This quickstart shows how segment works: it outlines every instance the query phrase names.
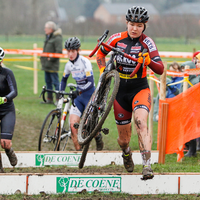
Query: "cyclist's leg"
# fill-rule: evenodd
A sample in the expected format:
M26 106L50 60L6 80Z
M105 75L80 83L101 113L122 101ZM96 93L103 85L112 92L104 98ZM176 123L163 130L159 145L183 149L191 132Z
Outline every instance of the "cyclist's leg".
M5 151L9 159L12 166L15 166L17 163L17 158L12 148L12 140L14 129L16 116L15 118L15 109L11 110L13 111L10 111L4 115L1 119L1 147L6 150Z
M148 131L147 124L148 114L150 110L151 106L151 98L150 91L148 88L142 90L134 97L132 105L134 112L134 119L135 125L139 140L139 147L141 152L146 151L150 151L151 149L151 136Z
M77 137L78 133L78 129L74 128L74 124L77 123L81 122L80 121L80 117L82 114L78 108L73 106L72 104L70 112L70 120L71 136L72 140L74 144L76 150L81 150L81 146L79 145Z
M118 133L118 143L121 148L123 152L122 157L123 157L124 165L126 169L128 172L132 172L134 169L134 164L132 158L132 154L129 144L131 137L131 132L132 134L131 127L131 119L132 113L125 110L121 107L119 103L115 100L114 105L114 109L115 117L117 125Z
M153 171L151 168L151 150L152 140L151 135L148 131L147 122L149 112L151 108L151 97L149 88L141 90L133 99L132 107L134 111L134 120L136 129L138 136L138 138L139 146L142 158L143 166L144 167L143 172L143 177L147 179L149 178L153 178Z
M127 111L121 107L121 105L115 99L114 104L114 110L115 118L119 135L118 139L118 143L120 146L122 150L126 150L129 146L129 144L131 137L131 121L132 113Z

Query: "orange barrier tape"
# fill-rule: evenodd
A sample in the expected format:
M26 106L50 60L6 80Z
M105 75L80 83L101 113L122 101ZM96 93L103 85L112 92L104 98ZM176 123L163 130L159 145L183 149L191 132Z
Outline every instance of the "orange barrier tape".
M38 49L34 50L12 49L6 49L4 50L6 54L15 54L28 55L32 55L32 56L34 55L46 57L61 58L68 58L68 55L63 53L64 54L56 53L43 53L42 50ZM88 53L89 52L87 51L92 52L88 50L83 50L85 51L80 51L80 54L83 55L87 55ZM94 57L84 56L90 60L95 60L95 58ZM107 61L110 58L106 58Z
M5 53L10 54L19 54L32 55L37 54L41 56L42 51L43 51L42 48L37 48L35 49L30 50L26 49L5 49ZM159 53L161 57L176 58L190 58L190 60L193 56L193 53L189 52L169 52L161 51ZM92 50L82 50L81 49L80 54L84 55L88 55L90 54ZM50 53L51 56L50 57L58 56L59 57L63 57L60 55L58 55ZM65 58L66 50L66 49L63 49L63 55ZM43 55L42 56L44 56L49 55L47 54Z
M176 72L168 70L167 71L167 75L172 76L176 76L180 77L192 75L196 75L200 74L200 68L195 68L197 69L186 69L185 72Z

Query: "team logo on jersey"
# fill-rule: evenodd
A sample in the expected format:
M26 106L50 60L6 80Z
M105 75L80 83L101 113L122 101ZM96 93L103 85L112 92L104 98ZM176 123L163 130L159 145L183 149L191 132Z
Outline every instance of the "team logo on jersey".
M132 49L130 50L141 50L141 46L134 46L130 48Z
M157 50L156 46L154 42L151 38L148 37L144 39L143 42L148 46L149 52L151 52Z
M124 116L124 114L123 113L119 113L118 116L119 118L123 118Z
M141 46L133 46L132 48L131 46L131 50L130 53L139 53L141 50Z
M87 71L86 74L86 76L91 76L91 75L90 71Z
M117 43L117 47L119 47L124 49L128 46L126 44L122 43Z
M131 65L131 66L135 64L136 62L131 60L127 58L122 56L123 55L117 55L116 58L117 63L120 64ZM135 55L132 55L128 54L131 56L134 58L135 58Z
M113 35L108 39L107 44L110 44L114 39L119 38L121 37L121 33L117 33Z

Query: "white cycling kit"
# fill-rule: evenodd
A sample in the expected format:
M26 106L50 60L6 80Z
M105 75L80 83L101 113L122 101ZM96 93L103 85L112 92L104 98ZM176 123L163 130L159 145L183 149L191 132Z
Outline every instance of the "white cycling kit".
M74 101L75 104L78 109L78 110L72 106L70 113L70 114L74 114L80 116L81 116L89 100L95 89L93 73L92 66L91 62L86 58L83 56L78 54L77 58L73 61L68 61L65 66L63 77L61 81L61 90L65 90L67 80L70 74L72 74L73 80L74 78L77 84L77 89L81 90L81 95L77 97Z

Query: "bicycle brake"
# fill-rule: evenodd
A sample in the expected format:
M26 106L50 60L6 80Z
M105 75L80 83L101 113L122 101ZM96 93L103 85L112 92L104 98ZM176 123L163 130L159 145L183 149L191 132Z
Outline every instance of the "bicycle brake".
M76 129L80 128L79 127L79 123L75 122L77 123L74 123L73 127Z
M109 129L108 128L104 128L100 130L106 135L109 133Z

